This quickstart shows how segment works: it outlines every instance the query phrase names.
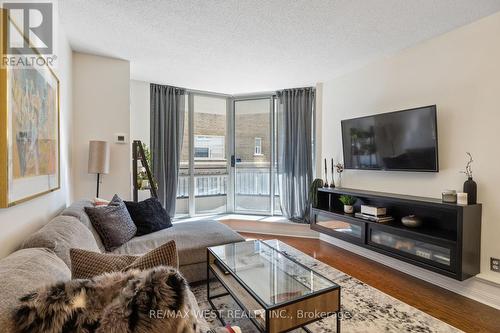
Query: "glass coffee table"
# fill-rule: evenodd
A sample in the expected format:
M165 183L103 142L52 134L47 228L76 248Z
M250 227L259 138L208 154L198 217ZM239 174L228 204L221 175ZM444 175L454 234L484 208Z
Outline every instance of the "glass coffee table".
M259 331L273 333L285 332L295 329L301 328L308 332L310 331L304 326L332 315L336 315L336 333L340 332L340 286L300 263L281 250L279 241L266 242L258 240L234 243L208 248L207 253L207 298L212 308L216 310L213 300L225 296L231 296L243 311L244 316L252 321ZM216 282L220 283L225 291L214 296L211 292L211 285ZM218 317L225 326L226 324L220 313L216 311Z

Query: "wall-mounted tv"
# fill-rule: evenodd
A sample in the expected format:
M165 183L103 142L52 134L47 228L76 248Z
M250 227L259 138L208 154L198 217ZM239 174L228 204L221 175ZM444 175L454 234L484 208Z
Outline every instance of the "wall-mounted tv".
M341 121L344 163L345 169L389 170L394 171L415 171L438 172L438 145L436 105L423 107L351 119Z

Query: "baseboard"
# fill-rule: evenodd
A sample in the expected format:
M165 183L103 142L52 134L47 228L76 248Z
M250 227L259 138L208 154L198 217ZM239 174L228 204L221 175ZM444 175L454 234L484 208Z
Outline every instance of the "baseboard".
M323 241L342 248L400 271L453 292L495 308L500 310L500 286L482 279L474 277L464 281L458 281L424 269L384 255L335 238L327 235L321 234L319 238Z

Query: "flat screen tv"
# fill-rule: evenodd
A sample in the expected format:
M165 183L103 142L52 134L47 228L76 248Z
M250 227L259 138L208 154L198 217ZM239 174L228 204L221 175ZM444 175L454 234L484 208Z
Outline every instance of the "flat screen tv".
M345 169L389 170L394 171L415 171L438 172L438 149L437 126L436 105L423 107L345 120L341 121L344 163Z

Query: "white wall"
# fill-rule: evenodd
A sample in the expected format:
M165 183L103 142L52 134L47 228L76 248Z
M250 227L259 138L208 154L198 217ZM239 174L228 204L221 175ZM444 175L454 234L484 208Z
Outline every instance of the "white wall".
M73 200L95 197L96 185L96 175L87 173L88 159L88 145L90 140L102 140L110 142L111 148L110 173L102 176L102 183L100 187L100 196L104 198L111 198L115 193L124 199L131 199L131 163L130 128L130 62L106 57L73 52L73 101L74 115L73 148ZM114 133L124 133L127 137L127 144L114 144Z
M130 80L130 126L131 140L140 140L150 146L150 84L146 82L142 81Z
M377 172L346 170L343 177L343 186L347 187L424 196L439 198L442 191L448 189L461 190L465 177L458 172L464 168L466 160L465 151L471 152L475 160L473 166L474 178L478 184L478 200L483 203L481 266L481 278L500 283L500 274L489 271L489 257L500 257L500 224L498 220L500 213L499 197L500 179L498 173L500 142L500 14L496 14L403 51L395 55L373 63L361 69L325 83L323 89L322 156L342 160L340 121L348 118L432 104L437 104L438 112L439 154L440 173Z
M71 145L72 115L72 52L65 35L63 27L58 27L57 31L57 66L54 70L60 81L60 143L61 189L10 208L0 209L0 258L4 257L15 250L26 236L34 232L46 223L70 202L70 183L71 171L70 167Z

